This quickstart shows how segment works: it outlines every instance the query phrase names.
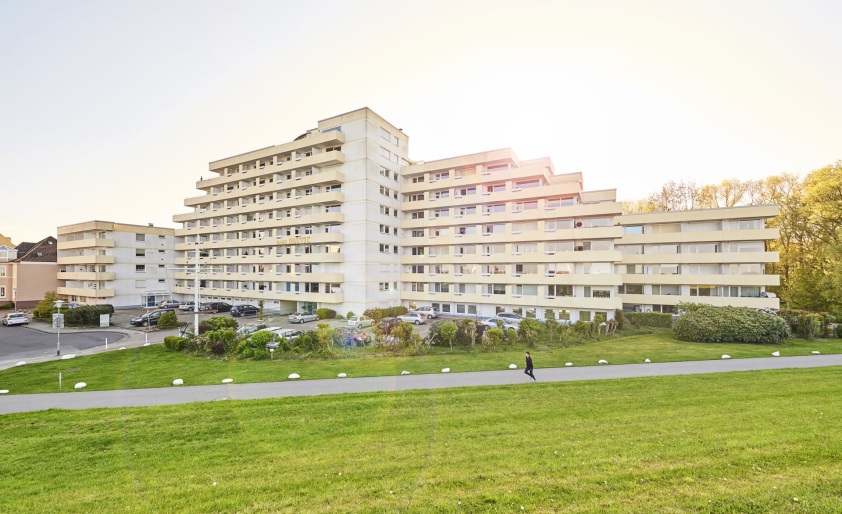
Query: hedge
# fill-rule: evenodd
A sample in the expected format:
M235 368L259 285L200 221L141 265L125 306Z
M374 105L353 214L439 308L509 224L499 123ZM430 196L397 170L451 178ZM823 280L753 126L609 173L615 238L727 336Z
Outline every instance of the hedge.
M109 314L113 312L113 307L109 305L83 305L70 309L62 310L66 326L98 326L100 323L100 314Z
M625 314L626 316L633 326L640 327L665 328L670 328L672 325L672 315L668 313L650 312L630 312Z
M319 308L315 310L315 314L319 316L320 319L335 319L337 314L335 310L327 308Z
M703 306L687 312L677 320L673 329L676 338L683 341L702 342L729 342L774 344L782 342L789 334L788 326L785 320L778 316L748 308L740 307L723 307Z
M395 307L366 309L363 314L364 316L372 319L377 322L386 317L395 317L403 315L407 313L408 309L402 306L397 306Z

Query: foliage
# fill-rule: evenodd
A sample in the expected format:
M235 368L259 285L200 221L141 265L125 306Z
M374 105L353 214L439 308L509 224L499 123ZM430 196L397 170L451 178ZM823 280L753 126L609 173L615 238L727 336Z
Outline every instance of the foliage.
M407 313L408 309L402 306L395 306L397 307L381 308L375 308L364 310L363 316L373 319L376 324L382 319L386 317L395 317L403 315Z
M40 320L49 320L55 311L54 302L60 298L55 291L47 291L44 295L44 297L32 311L33 317Z
M617 329L622 331L625 327L626 319L625 313L620 309L616 309L614 319L617 323Z
M211 354L230 354L234 352L236 348L236 344L238 337L236 331L230 328L221 328L221 329L210 331L205 334L207 341L206 346Z
M264 312L264 303L265 303L263 299L262 299L258 301L258 307L259 311L258 312L259 320L263 320Z
M319 316L319 318L323 320L328 319L335 319L337 314L335 310L327 308L319 308L315 310L315 314Z
M455 323L451 321L447 321L441 325L440 331L440 335L443 342L449 345L452 350L453 347L453 342L456 336L457 331L457 327Z
M179 352L183 351L185 347L186 338L178 336L166 336L164 339L164 346L170 350L174 351Z
M164 329L177 327L179 323L178 319L174 311L167 311L161 315L158 319L157 325L159 329Z
M199 322L199 333L202 334L206 332L228 328L236 330L239 326L237 321L233 317L223 316L213 316Z
M677 320L673 329L676 338L685 341L708 342L732 342L778 344L788 337L789 333L786 321L781 317L748 308L736 307L721 307L705 306L686 313Z
M632 325L636 327L670 328L672 325L672 315L667 313L651 312L630 312L625 314Z
M518 329L521 341L527 344L531 347L534 348L539 338L546 329L545 325L536 319L530 318L526 318L521 321Z
M835 317L827 313L813 313L806 311L782 309L777 314L787 322L791 332L794 336L810 340L817 338L826 338L834 336L834 331L832 327L835 321Z
M354 312L349 310L346 314L345 317L347 319L351 318L351 317L355 316L355 314Z
M111 305L82 305L72 309L68 309L62 308L62 313L64 314L66 326L99 326L101 314L107 314L113 311ZM53 310L57 312L54 308Z

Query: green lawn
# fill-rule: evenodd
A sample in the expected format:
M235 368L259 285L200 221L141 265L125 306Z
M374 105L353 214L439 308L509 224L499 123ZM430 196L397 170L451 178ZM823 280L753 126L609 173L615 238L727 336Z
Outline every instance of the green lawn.
M840 367L688 376L417 391L196 404L148 408L51 411L0 416L4 456L0 463L0 512L241 512L377 512L666 512L759 513L782 512L838 513L842 507L842 408L839 392ZM157 349L120 353L126 374Z
M447 366L454 372L506 369L511 362L523 367L523 349L494 352L443 354L409 357L374 357L364 352L347 354L347 358L324 360L226 361L193 357L168 351L160 345L133 349L103 353L64 361L60 360L23 366L0 371L0 389L7 389L12 394L54 392L59 391L58 376L62 374L65 391L72 391L73 384L85 381L88 385L87 390L103 390L160 387L171 387L173 379L180 378L188 385L219 384L223 378L233 378L237 384L286 380L289 374L298 373L304 379L332 378L343 372L350 377L396 375L405 369L413 374L436 373ZM781 345L720 344L679 342L673 339L669 332L616 338L565 348L531 350L537 368L562 367L567 361L579 366L596 365L601 358L612 364L641 363L647 358L654 362L720 359L726 353L734 358L771 357L772 351L780 351L783 356L808 355L815 350L825 353L842 353L842 339L809 341L792 339Z

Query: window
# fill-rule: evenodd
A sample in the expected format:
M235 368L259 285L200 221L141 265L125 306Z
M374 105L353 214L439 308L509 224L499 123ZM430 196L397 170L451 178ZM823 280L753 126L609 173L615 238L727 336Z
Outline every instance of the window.
M547 285L547 296L552 298L555 297L573 297L573 285Z
M431 193L431 198L438 199L450 198L449 197L449 190L444 189L446 190L438 190Z
M509 164L507 163L503 163L505 164L490 165L486 167L486 171L489 172L496 172L505 171L509 169Z
M399 143L398 137L392 134L388 131L380 127L379 133L381 138L397 146Z
M431 217L434 218L445 217L449 217L450 211L450 210L446 208L444 209L437 209L432 211L431 213Z
M419 193L410 195L408 201L413 202L418 201L422 201L426 198L425 197L424 193Z
M396 164L400 163L399 162L399 156L380 146L379 152L380 156Z
M560 219L556 220L549 220L545 221L545 232L552 232L556 230L565 229L572 229L574 225L573 224L573 220L569 219Z
M505 190L505 183L501 184L492 184L485 186L485 194L489 194L497 192L504 192Z
M676 223L671 223L667 224L656 224L651 226L648 232L653 234L664 233L675 233L680 232L680 224Z
M619 286L619 294L643 294L643 285L639 284L627 284Z
M136 234L136 241L139 242L144 242L146 241L145 234L138 234L140 233Z
M456 189L456 195L465 197L463 196L475 195L476 193L476 189L475 185L470 187L465 187Z
M380 187L379 185L379 190L380 194L386 196L390 196L391 193L390 188L386 187L381 185Z
M515 189L523 189L541 187L541 181L536 179L537 180L521 181L515 183Z
M136 265L136 272L139 273L145 273L146 271L146 266L142 264L138 264L140 265Z
M633 226L627 226L623 227L623 234L626 235L638 235L643 234L643 226L639 225L635 225Z
M445 180L450 178L449 173L448 171L445 171L441 172L437 172L432 174L431 178L431 182L441 180Z
M410 219L416 220L417 219L424 219L424 211L415 211L410 213Z
M6 277L6 266L0 266L0 277Z
M424 175L420 175L422 176L413 177L411 180L412 183L421 183L425 182L425 178Z
M424 231L422 230L412 230L411 233L411 237L424 237Z
M6 286L0 286L0 298L5 298L6 296Z

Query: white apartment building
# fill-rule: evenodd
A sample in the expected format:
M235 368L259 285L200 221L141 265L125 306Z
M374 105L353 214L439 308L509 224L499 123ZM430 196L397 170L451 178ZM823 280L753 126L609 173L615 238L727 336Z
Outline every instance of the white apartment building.
M319 121L318 126L287 143L211 162L209 168L214 176L196 183L203 194L184 201L194 211L173 217L184 225L176 231L177 263L184 266L194 263L194 245L198 242L202 267L200 289L203 300L224 300L236 303L264 301L264 308L289 311L331 307L344 314L351 310L360 313L371 306L391 306L400 304L400 167L407 164L408 139L401 131L367 108ZM193 293L193 274L177 272L174 292L189 298Z
M778 262L778 252L766 252L766 241L779 238L778 228L766 228L766 220L779 214L779 206L765 205L624 215L619 219L624 235L615 243L622 254L622 262L616 266L616 272L623 277L619 290L625 310L664 312L673 312L674 306L683 301L699 302L719 306L727 305L760 308L779 308L779 299L765 291L767 287L779 285L779 275L765 274L766 264Z
M184 201L194 211L176 215L176 264L192 266L199 245L201 299L256 303L285 312L328 307L340 313L402 304L408 307L432 306L446 314L483 317L505 310L540 319L591 320L600 315L611 319L616 309L669 311L680 300L777 308L777 299L766 296L764 287L777 285L778 277L763 274L763 263L777 261L777 254L765 251L765 241L777 237L777 231L764 228L766 219L777 214L777 206L625 215L613 189L585 191L581 173L556 174L549 159L520 160L509 148L429 162L409 162L407 135L366 107L325 120L293 141L209 163L213 177L196 182L202 194ZM193 296L193 273L176 271L174 293L188 299ZM665 257L671 244L676 250L672 258ZM716 245L710 257L707 243Z
M162 300L171 298L174 281L173 272L175 235L173 229L143 225L124 224L105 221L91 221L58 227L58 277L60 284L56 293L65 300L89 304L112 304L115 308L124 307L151 306Z

